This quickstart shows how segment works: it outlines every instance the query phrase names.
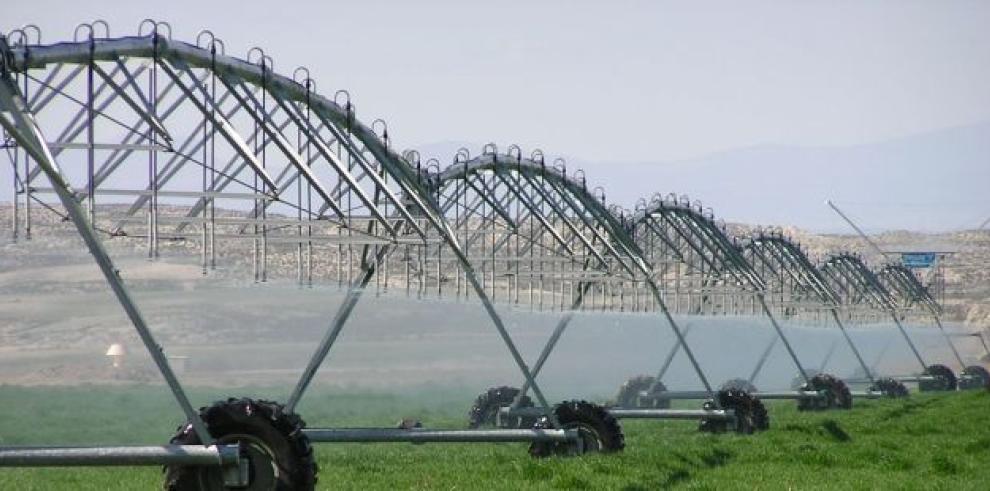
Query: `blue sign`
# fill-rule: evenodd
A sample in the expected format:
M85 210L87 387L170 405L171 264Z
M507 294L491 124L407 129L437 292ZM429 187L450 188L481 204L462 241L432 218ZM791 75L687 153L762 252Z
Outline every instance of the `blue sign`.
M936 259L936 253L926 252L928 253L902 253L901 256L902 263L905 267L914 269L927 268L931 267L934 263Z

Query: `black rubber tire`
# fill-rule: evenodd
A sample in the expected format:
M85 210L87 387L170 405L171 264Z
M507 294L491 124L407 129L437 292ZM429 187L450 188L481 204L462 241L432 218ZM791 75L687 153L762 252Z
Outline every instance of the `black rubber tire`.
M958 381L953 371L945 365L939 364L932 364L927 367L923 373L925 375L936 377L936 380L924 380L919 382L919 390L924 392L937 391L955 391L958 387Z
M661 398L640 396L641 392L649 390L652 388L651 395L657 395L666 391L666 387L662 382L656 381L655 377L643 375L633 377L624 383L620 388L616 396L615 407L644 409L647 408L666 409L670 407L670 400Z
M844 381L830 374L821 373L812 377L809 382L802 387L802 390L811 391L820 391L825 392L825 399L806 398L798 399L798 410L801 411L834 409L852 409L852 396L850 390Z
M724 382L719 389L723 391L733 389L743 391L752 394L758 392L756 386L747 380L740 378L734 378Z
M799 390L803 388L805 384L805 379L800 373L792 379L790 388L794 390ZM821 373L818 369L805 369L805 372L809 378L813 378Z
M562 429L578 429L584 442L583 451L579 452L575 444L563 442L533 442L529 448L529 454L534 457L541 458L553 456L571 456L583 453L615 453L623 450L625 446L624 437L620 424L604 407L585 401L576 400L563 402L554 406L553 411ZM554 428L549 417L544 416L533 427L537 429L550 429Z
M879 392L887 398L905 398L909 396L909 391L905 384L895 379L887 377L878 379L871 385L869 390L873 392Z
M298 415L286 412L281 404L271 401L232 398L225 401L219 401L208 407L201 408L200 413L208 430L218 444L240 442L242 446L242 458L248 458L251 481L247 487L237 488L250 491L259 490L276 490L280 491L313 490L316 482L317 467L309 440L302 431L306 424ZM224 486L220 468L212 466L166 466L164 470L165 478L164 489L171 491L199 491L228 489ZM189 423L179 427L177 433L171 440L171 444L194 445L202 443Z
M759 398L745 391L734 389L724 389L719 391L717 395L720 406L724 409L731 409L735 411L736 419L734 424L727 421L717 420L701 420L699 424L699 431L713 433L722 433L731 430L737 433L748 434L769 429L770 424L768 412ZM716 407L713 401L706 401L702 408L706 410L712 410Z
M990 390L990 372L985 367L978 365L972 365L965 368L962 373L967 376L974 378L969 379L964 379L959 382L959 388L964 390L985 388Z
M531 428L538 418L533 417L503 418L499 420L498 413L500 408L510 406L519 393L518 387L501 386L488 389L476 398L469 412L468 419L468 428L473 429L484 427L493 427L500 421L503 428ZM533 407L533 402L529 396L523 396L520 401L519 407Z

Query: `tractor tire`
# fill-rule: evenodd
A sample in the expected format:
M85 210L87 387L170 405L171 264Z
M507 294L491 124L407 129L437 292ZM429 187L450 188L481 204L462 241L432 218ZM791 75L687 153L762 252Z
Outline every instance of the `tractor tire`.
M723 391L733 389L745 392L751 394L758 392L756 386L747 380L740 378L735 378L728 380L721 385L720 390Z
M922 374L935 377L935 380L924 380L919 382L919 390L924 392L937 391L953 391L957 389L958 385L958 381L953 371L945 365L938 364L934 364L928 366Z
M713 433L723 433L730 430L742 434L751 434L757 431L763 431L769 429L769 416L765 407L757 397L745 391L734 389L724 389L719 391L717 395L719 404L724 409L732 409L735 413L736 419L734 423L720 420L702 420L699 424L699 431ZM706 410L712 410L716 407L713 401L706 401L702 408Z
M617 419L610 415L604 407L587 401L563 401L552 409L561 426L560 429L577 429L583 444L579 447L572 442L534 442L530 445L529 454L534 457L541 458L553 456L571 456L586 453L612 453L621 451L625 448L624 436ZM544 416L534 425L534 429L550 429L554 428L550 418Z
M790 387L794 390L801 390L804 386L806 382L803 376L800 373L792 379ZM821 373L819 370L813 369L805 369L805 372L809 378L813 378Z
M985 367L978 365L972 365L965 368L962 373L967 376L972 377L968 379L964 379L959 382L959 388L964 390L985 388L990 390L990 372Z
M824 399L809 399L803 398L798 400L798 410L801 411L834 409L851 409L852 405L852 395L847 385L840 379L829 374L820 373L811 378L809 382L802 387L802 390L809 391L818 391L826 393Z
M507 386L502 386L489 389L476 398L469 412L468 428L475 429L482 427L495 427L497 422L501 422L501 426L507 428L529 428L536 422L536 418L526 417L507 418L499 419L498 414L500 408L511 406L514 400L519 393L519 389ZM533 407L533 402L529 396L523 396L520 401L519 408Z
M869 390L873 392L879 392L884 396L888 398L905 398L909 396L909 390L903 383L895 379L887 377L878 379L870 386Z
M245 398L238 399L232 398L225 401L219 401L208 407L201 408L200 415L216 443L225 444L239 443L242 448L242 459L248 459L249 485L236 488L250 491L271 490L281 491L300 490L313 490L316 482L317 467L309 440L301 431L306 425L298 415L286 412L281 404L275 402ZM220 468L212 466L191 466L171 465L164 468L164 489L171 491L210 491L226 489ZM203 444L188 423L180 427L170 443L181 445L196 445Z
M661 398L649 397L642 397L639 393L652 389L651 396L660 394L666 391L666 387L662 382L656 381L655 377L650 376L640 375L630 379L621 386L616 397L615 407L644 409L648 408L665 409L670 407L670 400Z

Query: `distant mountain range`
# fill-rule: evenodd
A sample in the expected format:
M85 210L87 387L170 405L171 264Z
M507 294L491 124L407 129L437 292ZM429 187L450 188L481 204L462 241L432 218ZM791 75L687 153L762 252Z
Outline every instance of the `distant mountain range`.
M990 121L979 124L957 127L876 143L837 147L763 145L720 152L695 159L680 161L607 162L586 160L576 156L567 158L569 169L584 168L590 184L604 186L609 200L631 208L639 197L675 192L699 199L727 221L756 224L792 225L819 232L852 232L825 204L826 199L832 200L869 232L904 229L929 232L976 228L990 216ZM482 145L459 142L442 142L418 147L423 156L441 156L445 166L458 147L468 147L475 155Z

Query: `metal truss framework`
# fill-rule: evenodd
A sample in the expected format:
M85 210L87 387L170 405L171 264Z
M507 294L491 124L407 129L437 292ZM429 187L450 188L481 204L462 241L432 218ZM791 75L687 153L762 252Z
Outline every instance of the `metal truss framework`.
M843 317L847 320L852 316L843 306L841 298L821 272L817 269L799 244L780 234L761 232L752 237L744 247L744 254L754 266L769 283L770 298L775 311L788 318L810 317L819 322L823 320L821 316L825 310L839 329L843 337L871 385L875 382L874 376L847 331ZM761 358L757 368L750 377L751 382L772 347L770 344ZM827 354L821 368L827 363Z
M510 147L506 154L498 154L496 146L489 144L478 158L471 159L466 152L460 152L453 165L431 178L443 210L466 247L478 252L473 258L494 298L499 291L509 303L528 302L532 307L557 309L565 311L533 366L533 375L538 374L577 311L586 308L608 310L638 310L641 304L655 306L682 345L683 333L668 310L660 287L654 279L651 268L621 219L606 207L604 197L589 193L584 179L568 177L564 165L547 167L541 152L536 152L529 158L523 158L518 147ZM687 355L705 390L711 395L712 388L695 356L688 347ZM527 379L513 402L518 403L532 386Z
M714 392L673 314L766 316L777 333L754 371L753 378L779 339L806 380L805 371L776 319L834 319L869 377L865 364L846 332L844 321L863 321L889 314L910 344L898 317L923 307L938 321L940 308L909 270L888 265L875 275L857 257L837 254L817 269L797 244L777 234L760 234L741 244L698 203L673 195L640 202L632 213L607 205L602 188L589 190L582 171L569 176L563 161L547 165L540 150L525 158L515 145L502 154L491 144L474 158L462 150L446 170L429 161L424 168L415 151L400 155L391 149L385 122L361 123L346 91L324 98L305 69L296 69L291 78L276 73L273 60L256 47L243 60L227 55L223 43L205 30L194 44L172 40L163 23L144 22L138 36L113 38L90 25L83 40L47 45L29 42L24 30L1 42L0 119L14 187L13 237L31 239L35 206L67 215L75 224L201 441L211 441L98 236L141 241L149 258L195 246L205 275L216 266L218 258L237 247L250 249L255 281L292 273L300 283L335 282L348 291L290 397L286 409L295 409L365 291L396 289L409 294L475 298L481 303L523 377L521 396L531 389L544 410L550 409L535 379L576 312L593 310L659 313L677 339L658 381L678 349L683 348L708 395ZM527 365L502 321L495 303L558 311L562 315L537 360ZM49 205L44 198L54 194L62 206Z
M895 264L889 264L882 266L876 275L878 280L890 293L895 303L902 312L908 312L923 319L930 316L939 330L958 364L965 370L967 367L949 334L945 329L941 321L942 308L928 289L923 286L916 275L903 265Z
M740 247L715 220L712 212L704 209L700 202L691 203L688 197L671 194L664 198L655 195L651 203L640 202L629 226L653 266L654 274L673 295L675 305L681 305L681 297L686 297L685 312L692 314L724 315L729 314L765 315L775 332L772 342L782 341L791 359L805 382L810 379L766 299L767 284L743 255ZM659 385L677 350L685 346L681 343L672 348L653 384Z
M923 371L929 367L904 327L902 321L909 318L917 319L931 316L961 367L966 366L940 320L940 308L935 300L912 272L901 265L884 265L877 274L870 270L858 255L847 253L831 255L821 264L820 271L828 280L848 311L856 313L864 319L880 320L884 313L890 316L898 330L904 338Z
M16 178L26 202L38 201L40 193L54 193L86 242L201 441L211 441L200 418L192 408L161 350L96 234L147 238L149 257L158 257L162 241L200 239L204 270L214 264L218 238L248 239L253 245L256 280L265 281L268 249L280 240L295 243L301 279L303 262L313 263L313 243L325 242L348 248L348 293L292 394L286 408L293 411L388 251L402 244L424 247L429 241L441 240L459 263L467 285L481 301L511 355L543 407L549 407L458 242L418 173L388 146L387 128L381 137L357 119L349 101L341 105L314 92L311 79L292 80L273 72L271 59L254 49L246 61L224 55L222 43L207 35L205 47L174 41L159 32L160 25L153 23L150 35L112 39L96 38L91 27L89 39L80 42L9 47L4 39L0 105L3 123ZM132 189L111 188L110 175L144 160L148 185ZM136 198L123 213L97 214L97 198L103 193ZM240 201L251 210L240 217L217 217L217 199ZM62 168L71 159L83 165L85 186L75 187ZM188 207L165 206L169 198L192 199ZM42 173L52 186L40 187ZM143 210L148 220L132 219ZM188 190L189 176L198 186ZM30 224L30 211L26 207L24 219Z

